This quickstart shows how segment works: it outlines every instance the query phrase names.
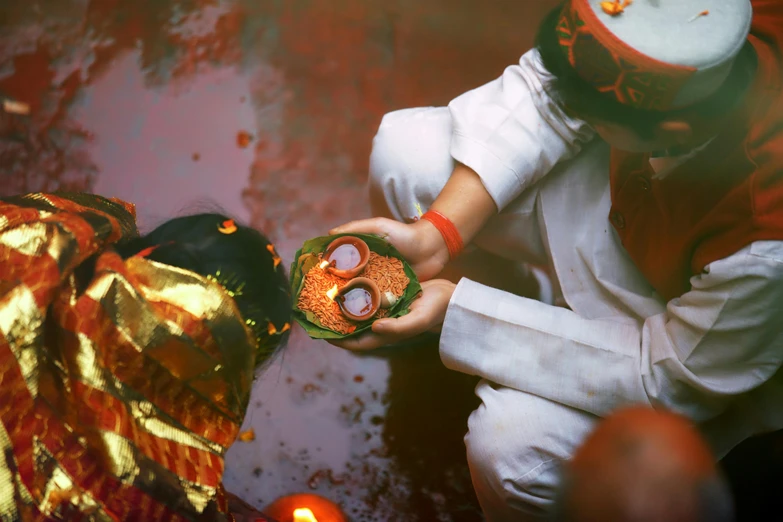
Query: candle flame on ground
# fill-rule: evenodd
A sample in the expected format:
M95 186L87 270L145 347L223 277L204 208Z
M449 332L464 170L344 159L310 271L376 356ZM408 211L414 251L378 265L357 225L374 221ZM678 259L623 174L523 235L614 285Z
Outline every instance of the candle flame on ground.
M339 291L337 284L335 284L331 289L326 292L326 296L331 300L333 301L335 298Z
M299 508L294 510L293 515L294 519L293 522L318 522L313 513L309 508Z

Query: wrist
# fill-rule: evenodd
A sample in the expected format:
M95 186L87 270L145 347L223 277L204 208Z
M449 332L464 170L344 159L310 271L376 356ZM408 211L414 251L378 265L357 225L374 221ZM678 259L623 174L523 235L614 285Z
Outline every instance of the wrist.
M444 293L446 297L446 307L447 309L450 302L457 287L457 283L448 280L444 280Z
M420 219L411 225L415 229L415 233L417 240L421 246L422 251L426 253L426 257L435 260L440 266L445 266L450 259L448 247L446 242L441 233L435 225L429 221L424 219Z
M434 209L430 209L422 215L422 220L428 221L435 226L445 242L449 255L449 259L452 260L459 256L463 249L464 245L461 233L450 219L440 212Z
M440 288L440 292L442 301L442 305L436 325L432 329L431 331L440 333L443 327L450 302L458 284L448 280L439 280L438 285Z

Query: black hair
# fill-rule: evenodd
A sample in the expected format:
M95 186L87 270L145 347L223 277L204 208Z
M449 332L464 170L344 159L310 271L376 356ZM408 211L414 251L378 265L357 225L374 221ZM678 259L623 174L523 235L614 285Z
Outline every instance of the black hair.
M547 15L539 27L535 44L544 66L554 78L550 86L551 94L567 113L589 122L602 121L618 124L632 130L645 139L652 139L656 127L665 120L694 116L706 119L712 118L728 112L735 108L742 99L755 74L757 64L755 51L750 43L746 42L739 54L726 80L715 92L706 98L686 108L670 111L659 111L640 109L622 104L609 94L600 92L589 83L580 77L569 61L558 40L556 28L563 8L562 4Z
M291 321L291 298L285 270L268 238L255 229L235 223L237 230L229 234L220 232L219 227L232 218L218 213L204 213L171 219L145 235L117 245L115 249L125 259L151 247L156 247L145 258L191 271L203 276L216 279L231 293L244 320L250 325L257 340L256 367L260 366L270 361L272 357L285 343L291 330L281 334L269 335L270 322L278 333Z

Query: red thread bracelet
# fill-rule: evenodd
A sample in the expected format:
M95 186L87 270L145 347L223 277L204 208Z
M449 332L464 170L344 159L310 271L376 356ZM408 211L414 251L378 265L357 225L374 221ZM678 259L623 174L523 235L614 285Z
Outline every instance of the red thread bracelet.
M460 234L455 225L445 216L439 212L434 210L429 210L422 215L422 219L426 219L435 226L442 236L446 244L449 254L450 259L453 259L459 255L463 249L463 242Z

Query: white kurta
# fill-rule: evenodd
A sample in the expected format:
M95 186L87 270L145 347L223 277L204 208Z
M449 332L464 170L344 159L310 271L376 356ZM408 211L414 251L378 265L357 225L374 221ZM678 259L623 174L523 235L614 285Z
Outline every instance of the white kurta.
M719 457L750 435L783 427L783 241L756 242L724 260L715 261L691 281L691 291L667 303L658 297L627 255L608 220L610 205L608 149L584 123L566 117L544 91L547 74L533 50L495 81L458 97L446 108L407 110L387 115L376 138L371 163L371 191L386 201L390 214L400 219L415 215L415 204L429 205L445 183L456 160L476 170L501 211L475 241L482 248L515 258L548 263L570 311L462 279L449 305L441 337L441 356L446 367L485 378L476 390L483 404L471 417L466 442L474 483L488 521L519 520L522 513L539 514L551 501L557 482L557 462L569 457L600 416L628 403L644 403L681 412L698 422Z

